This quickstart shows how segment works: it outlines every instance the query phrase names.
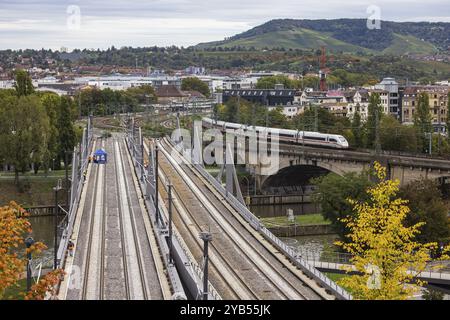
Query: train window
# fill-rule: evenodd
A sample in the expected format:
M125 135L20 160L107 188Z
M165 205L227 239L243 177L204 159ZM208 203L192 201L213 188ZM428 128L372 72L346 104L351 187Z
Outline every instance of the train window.
M317 137L305 136L304 139L307 139L321 141L326 141L326 138L321 137Z
M339 141L335 140L337 139L331 138L328 140L331 142L336 142L336 143Z

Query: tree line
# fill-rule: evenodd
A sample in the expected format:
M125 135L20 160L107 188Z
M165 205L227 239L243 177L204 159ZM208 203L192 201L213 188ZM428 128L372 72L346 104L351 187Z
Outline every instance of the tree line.
M16 80L15 89L0 90L0 163L14 167L15 183L19 185L19 174L27 171L33 166L35 173L40 169L47 171L53 164L55 169L59 169L66 158L66 152L72 152L81 135L82 129L74 125L78 112L76 103L68 96L59 96L53 93L43 92L35 92L28 74L20 69L16 74Z
M85 116L91 114L95 116L103 116L120 113L124 113L142 111L146 105L157 102L157 98L153 87L149 85L141 85L143 86L132 87L125 90L119 90L91 88L80 90L75 96L76 101L79 105L80 115Z

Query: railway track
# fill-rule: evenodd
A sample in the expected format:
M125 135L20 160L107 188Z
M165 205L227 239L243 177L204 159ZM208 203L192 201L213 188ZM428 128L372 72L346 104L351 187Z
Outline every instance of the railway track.
M140 243L137 236L136 225L136 217L130 197L129 193L130 187L128 180L125 173L122 145L123 141L118 142L117 139L114 143L115 155L115 164L118 175L116 180L119 192L119 211L122 239L125 244L123 247L123 255L124 259L127 263L123 262L126 266L125 271L128 287L128 293L131 299L142 299L147 300L149 296L147 288L147 282L144 271L143 259L140 249ZM132 266L129 269L128 265ZM130 261L128 262L128 257Z
M89 215L89 226L87 247L84 268L84 276L81 297L82 300L95 299L100 293L100 297L103 293L104 274L102 266L104 265L104 252L105 234L103 229L104 215L104 206L106 190L106 174L103 166L96 166L95 171L94 195L92 198ZM97 280L100 284L99 293L97 291ZM99 226L102 226L100 232L98 233ZM100 267L98 266L98 262L100 262ZM101 185L99 188L99 181Z
M130 286L128 276L128 267L127 269L128 262L126 249L125 242L123 219L123 214L120 203L120 197L118 193L116 193L117 198L118 202L118 206L117 211L118 209L119 224L121 247L123 271L124 278L125 290L126 299L131 299ZM115 182L116 190L119 190L119 182L117 158L115 156L114 162L114 166L116 174L115 178Z
M159 251L149 240L151 230L146 229L143 214L132 176L133 172L130 166L127 150L122 135L102 141L102 146L109 155L109 163L102 165L93 165L92 190L92 196L84 209L86 216L82 217L85 233L83 254L77 257L83 266L81 288L70 293L69 297L73 299L92 300L133 300L164 299L163 286L160 274L163 270L158 270L156 260L161 258Z
M196 243L195 252L201 251L201 244L198 239L198 232L203 231L209 227L213 235L211 260L213 274L211 280L216 288L225 290L226 294L221 293L225 298L238 299L321 299L322 297L313 290L305 286L301 280L294 274L286 277L286 268L278 263L267 250L261 248L257 239L250 237L240 221L230 213L228 208L222 203L223 200L206 187L206 183L188 166L178 165L170 159L171 147L164 142L160 142L161 152L160 166L163 174L173 183L178 205L174 203L181 218L178 221L180 229L190 233L189 235ZM284 269L283 273L280 269Z

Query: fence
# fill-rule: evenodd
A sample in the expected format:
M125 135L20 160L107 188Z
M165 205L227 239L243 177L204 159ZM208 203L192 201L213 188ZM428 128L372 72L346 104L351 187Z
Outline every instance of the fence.
M88 156L93 144L92 119L89 117L87 128L84 129L82 141L80 145L74 148L72 159L71 191L69 209L66 215L58 225L58 229L61 234L57 254L58 264L60 268L64 267L68 242L73 230L74 223L76 216L83 187L83 181L84 179L83 174L88 165Z

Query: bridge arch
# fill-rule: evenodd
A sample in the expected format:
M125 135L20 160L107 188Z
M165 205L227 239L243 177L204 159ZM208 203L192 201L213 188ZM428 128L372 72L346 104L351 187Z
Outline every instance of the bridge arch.
M361 172L371 166L368 164L354 161L318 159L310 159L302 157L297 157L293 158L288 156L281 156L279 160L279 169L276 174L269 176L259 176L259 190L263 191L268 186L277 185L276 179L278 179L281 175L285 175L288 179L292 176L301 175L303 170L315 171L317 172L316 176L324 175L332 172L341 176L348 172ZM285 173L287 172L291 175Z
M268 190L272 188L289 187L296 186L303 186L310 185L310 180L315 178L329 174L331 171L326 168L319 166L302 164L300 165L294 165L285 167L280 169L276 174L269 176L265 177L264 181L262 181L261 188L263 191Z

